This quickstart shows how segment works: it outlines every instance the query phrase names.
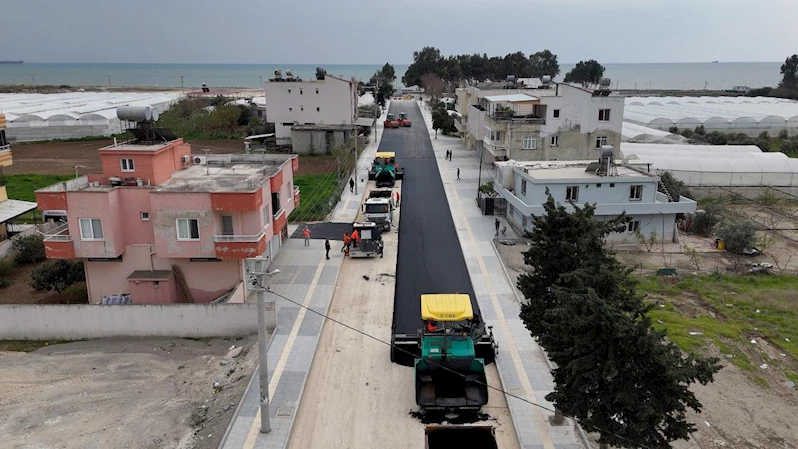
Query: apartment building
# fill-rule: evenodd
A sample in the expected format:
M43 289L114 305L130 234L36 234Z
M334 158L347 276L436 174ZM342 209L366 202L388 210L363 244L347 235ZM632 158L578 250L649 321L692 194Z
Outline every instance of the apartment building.
M36 197L44 216L63 216L66 222L44 236L46 256L53 259L80 259L84 261L90 303L101 303L104 297L129 293L133 304L194 302L208 303L228 294L237 301L243 301L248 292L243 282L245 259L260 255L272 260L287 237L287 217L299 203L299 189L293 186L293 174L298 168L298 157L294 155L254 155L242 154L195 156L182 138L166 142L130 142L99 149L103 173L84 176L37 190Z
M274 78L265 83L266 115L268 121L275 124L275 135L278 144L292 144L294 153L303 154L328 152L332 148L356 136L360 125L369 126L374 122L358 121L358 94L356 81L348 80L328 74L322 79L305 80L293 77L292 71L288 70L285 77L277 70Z
M530 84L536 87L513 90L509 89L493 90L483 92L477 88L468 88L457 96L464 101L457 110L462 114L467 105L464 123L457 124L458 130L465 129L467 134L464 138L468 146L484 152L485 161L490 162L506 160L530 161L543 160L585 160L597 158L602 146L609 145L617 150L620 146L624 103L623 97L610 95L608 87L592 90L563 83L542 82Z
M685 197L673 198L660 183L660 177L646 171L646 166L615 166L611 148L604 147L604 157L594 161L521 162L515 161L497 162L497 181L494 187L507 202L506 217L511 226L520 231L532 230L532 216L539 216L545 213L542 204L547 201L547 188L556 201L569 207L573 205L596 204L595 215L597 219L610 219L624 212L633 219L622 232L610 235L607 241L619 243L636 243L638 232L647 237L654 231L658 241L665 243L678 242L678 233L675 223L678 214L695 213L697 203Z

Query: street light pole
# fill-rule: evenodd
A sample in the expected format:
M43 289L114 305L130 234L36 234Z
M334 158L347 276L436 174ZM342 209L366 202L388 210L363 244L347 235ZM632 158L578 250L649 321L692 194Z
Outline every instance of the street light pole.
M269 412L269 387L267 357L267 349L265 306L266 291L261 288L257 291L258 313L258 335L259 357L259 378L261 424L260 433L269 433L271 430ZM261 286L266 275L260 275Z

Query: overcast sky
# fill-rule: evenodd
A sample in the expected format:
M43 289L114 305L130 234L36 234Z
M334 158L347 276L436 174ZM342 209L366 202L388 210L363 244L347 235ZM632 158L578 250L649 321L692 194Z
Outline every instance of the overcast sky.
M138 0L125 2L102 0L0 0L0 59L23 59L29 62L95 62L365 64L388 62L399 64L412 62L412 52L428 45L438 47L444 55L475 52L500 55L521 50L527 53L550 48L563 64L592 58L604 63L742 61L781 61L798 51L798 0L407 0L395 1L373 0Z

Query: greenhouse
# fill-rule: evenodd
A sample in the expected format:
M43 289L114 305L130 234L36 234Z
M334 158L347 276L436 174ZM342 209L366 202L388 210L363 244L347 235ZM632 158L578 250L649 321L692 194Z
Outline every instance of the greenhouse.
M675 177L691 187L798 187L798 160L789 158L781 152L765 153L755 146L709 146L687 145L652 145L623 143L620 149L625 161L636 164L651 164L652 170L671 172Z
M629 142L654 143L675 143L686 142L687 139L680 135L628 122L624 121L622 127L622 142Z
M123 132L122 123L116 116L116 108L120 106L150 106L162 113L181 97L181 93L171 92L150 92L146 93L114 92L72 92L56 94L0 94L0 109L6 116L8 123L8 139L13 142L76 138L102 135L106 136Z
M754 136L764 131L774 134L786 129L790 134L798 134L798 102L790 100L764 97L630 97L625 100L624 121L630 123L669 132L674 127L681 129L692 129L703 125L707 132L716 131L745 133Z

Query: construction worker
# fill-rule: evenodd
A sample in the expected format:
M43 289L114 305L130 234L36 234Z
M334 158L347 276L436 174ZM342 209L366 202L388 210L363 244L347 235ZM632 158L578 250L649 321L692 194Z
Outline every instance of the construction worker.
M326 257L327 260L330 260L329 252L330 252L331 247L329 239L325 239L325 243Z
M400 203L400 193L397 191L394 192L395 198L395 206L398 207Z
M355 182L352 177L351 179L350 177L349 183L350 189L350 193L353 193L354 191Z
M309 246L309 242L311 234L311 233L308 227L306 225L303 230L304 242L304 246Z
M353 230L353 231L351 234L351 241L353 246L356 247L357 247L360 240L360 238L359 234L357 230Z
M343 246L341 250L343 252L345 252L345 254L348 254L351 242L351 239L348 232L343 233Z
M460 168L457 168L457 180L458 180L462 179L460 177Z
M427 332L436 332L438 329L437 322L434 320L428 320L426 324L426 328Z

